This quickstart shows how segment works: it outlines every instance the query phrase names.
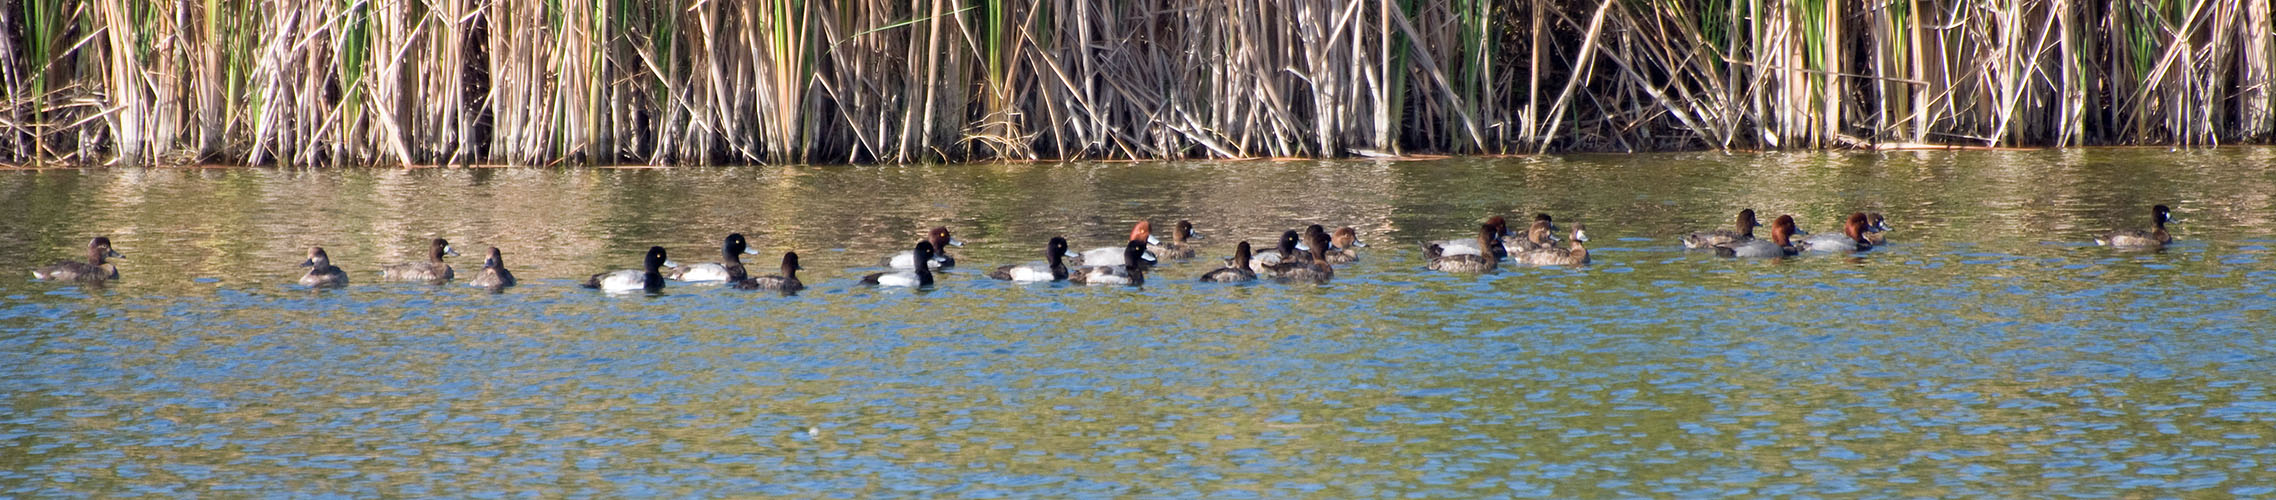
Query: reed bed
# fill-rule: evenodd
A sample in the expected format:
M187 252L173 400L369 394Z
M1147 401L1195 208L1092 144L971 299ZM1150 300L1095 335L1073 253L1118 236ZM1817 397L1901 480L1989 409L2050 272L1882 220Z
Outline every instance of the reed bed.
M616 0L0 0L0 163L495 164L878 163L991 160L1300 157L1598 151L2154 144L2191 146L2270 141L2275 128L2276 39L2269 0L1539 0L722 0L667 2Z

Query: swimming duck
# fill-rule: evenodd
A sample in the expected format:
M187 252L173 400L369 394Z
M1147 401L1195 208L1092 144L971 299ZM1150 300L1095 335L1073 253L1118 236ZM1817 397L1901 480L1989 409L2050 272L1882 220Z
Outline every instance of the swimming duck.
M1865 235L1871 221L1866 214L1859 212L1851 214L1844 222L1843 234L1815 234L1794 242L1796 248L1800 251L1833 252L1852 252L1870 250L1873 244Z
M57 261L50 265L32 271L35 279L50 281L76 281L90 283L100 283L106 280L119 278L116 266L107 262L106 258L124 258L121 254L115 251L107 237L99 236L92 239L88 247L88 257L86 262L70 261Z
M2137 229L2129 229L2115 230L2098 236L2095 240L2098 245L2129 249L2158 249L2168 244L2173 240L2164 225L2174 223L2168 207L2162 204L2152 207L2154 230L2144 231Z
M787 294L799 291L805 288L802 282L796 277L796 272L802 270L796 252L786 252L782 257L779 275L771 275L761 276L735 281L731 286L736 289L755 290L768 290L780 292Z
M1323 284L1333 279L1334 271L1326 256L1329 245L1325 231L1315 231L1306 236L1305 246L1309 247L1310 258L1303 261L1292 259L1284 259L1280 264L1270 267L1267 272L1259 275L1269 275L1282 282L1308 282L1316 284Z
M1074 260L1069 263L1075 266L1114 266L1125 265L1131 262L1125 258L1124 246L1102 247L1084 251ZM1136 223L1131 231L1129 241L1140 241L1148 245L1160 245L1160 241L1152 235L1150 221L1142 221ZM1148 259L1148 261L1158 261L1159 256L1155 255L1156 259Z
M1759 226L1755 213L1751 208L1741 210L1736 217L1735 230L1715 229L1691 233L1680 238L1685 249L1706 249L1722 247L1754 239L1753 229Z
M1507 258L1507 245L1485 245L1481 240L1469 239L1451 239L1425 243L1425 247L1432 245L1438 246L1443 255L1490 254L1496 259ZM1483 224L1492 228L1494 239L1499 240L1510 235L1505 218L1499 215L1489 217Z
M1196 249L1191 240L1202 239L1201 235L1193 230L1193 224L1186 220L1181 220L1176 224L1172 240L1166 244L1160 245L1149 245L1148 251L1159 258L1170 259L1189 259L1196 255Z
M1890 229L1886 224L1883 214L1876 212L1867 214L1869 221L1865 235L1866 239L1872 244L1877 246L1886 244L1886 238L1882 233L1889 231Z
M1797 249L1792 245L1790 238L1796 230L1792 217L1788 215L1782 215L1773 222L1771 240L1751 238L1734 241L1713 247L1719 257L1754 258L1764 258L1790 256L1797 254Z
M677 281L696 282L724 281L729 282L742 281L748 277L747 271L740 260L740 255L759 255L758 251L748 248L745 238L741 233L732 233L725 238L721 250L722 261L689 264L674 267L665 273L666 278Z
M893 272L871 274L863 277L861 282L869 285L893 287L931 287L934 282L934 276L931 271L932 266L913 266L908 270ZM931 241L920 241L910 253L914 262L928 262L937 259Z
M586 288L595 288L610 292L644 291L651 293L659 292L665 287L665 279L658 269L665 267L676 267L677 263L669 260L663 247L658 246L649 248L644 257L642 270L618 270L592 275L582 286Z
M1069 271L1065 263L1065 258L1078 256L1068 250L1068 243L1064 238L1056 236L1047 241L1044 253L1045 258L1043 262L1001 266L988 274L990 278L1020 282L1041 282L1060 281L1068 279Z
M1572 244L1566 249L1544 248L1513 255L1512 261L1534 266L1582 266L1590 263L1589 253L1583 244L1588 240L1584 224L1574 223L1571 235Z
M1226 266L1206 273L1200 277L1200 281L1205 282L1232 283L1254 281L1257 277L1256 272L1250 269L1252 258L1252 247L1247 241L1242 241L1237 244L1233 257L1226 262Z
M489 288L494 289L513 286L517 283L512 274L503 264L501 251L496 247L490 247L481 270L475 278L469 282L470 286Z
M445 239L435 238L431 242L428 260L421 262L401 263L382 266L382 280L439 283L454 279L455 274L452 268L443 262L443 257L460 255Z
M1504 238L1504 245L1508 252L1527 252L1548 249L1554 250L1557 239L1555 234L1558 229L1555 225L1551 216L1545 213L1537 213L1527 231L1521 234L1511 234Z
M929 261L933 269L944 269L956 266L954 258L947 253L947 247L964 247L964 242L954 238L946 227L937 226L930 229L925 236L925 241L929 242L935 250L933 258ZM903 251L887 257L884 262L885 267L896 269L914 269L915 257L913 251Z
M320 247L312 247L307 258L300 266L311 268L297 281L300 285L310 287L338 287L347 285L349 280L346 272L332 264L325 250Z
M1462 247L1462 253L1450 253L1442 244L1434 243L1425 245L1425 255L1428 260L1428 269L1445 272L1478 273L1491 271L1497 268L1499 259L1492 257L1490 252L1477 251L1477 248L1498 249L1504 246L1491 222L1480 226L1476 241L1470 246Z
M1331 239L1332 249L1327 255L1329 263L1338 265L1351 263L1357 260L1357 248L1369 246L1365 243L1358 241L1356 237L1356 232L1352 227L1346 226L1333 231Z
M1089 266L1068 275L1068 280L1075 283L1094 285L1125 285L1140 286L1144 284L1144 277L1146 270L1155 259L1147 253L1147 241L1135 238L1126 245L1123 257L1126 262L1138 263L1133 265Z
M1255 253L1249 262L1249 267L1254 273L1265 274L1270 267L1278 265L1291 258L1301 258L1309 255L1298 250L1308 252L1309 248L1301 245L1298 231L1291 230L1285 232L1279 239L1275 249Z

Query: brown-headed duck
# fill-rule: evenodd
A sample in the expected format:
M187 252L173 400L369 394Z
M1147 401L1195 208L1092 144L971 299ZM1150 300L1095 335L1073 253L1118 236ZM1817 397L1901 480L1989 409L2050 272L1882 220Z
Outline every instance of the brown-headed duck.
M2165 226L2170 223L2175 223L2167 206L2162 204L2152 207L2154 230L2146 231L2138 229L2129 229L2115 230L2096 237L2095 241L2098 245L2129 249L2158 249L2172 242L2172 238Z
M1886 223L1886 219L1880 212L1868 213L1869 224L1865 235L1867 240L1872 244L1877 246L1886 244L1886 237L1882 234L1890 230Z
M1790 215L1780 215L1771 226L1772 238L1768 239L1751 238L1732 242L1714 247L1718 257L1753 258L1770 258L1796 255L1797 251L1790 239L1796 230L1794 221Z
M618 270L593 275L581 286L611 292L623 292L642 291L653 293L661 291L665 285L665 279L659 270L665 267L676 267L677 263L669 260L664 247L656 246L649 249L644 256L642 270Z
M1348 264L1356 261L1358 256L1358 248L1367 247L1366 243L1358 241L1356 237L1356 232L1352 227L1344 226L1332 232L1331 243L1333 247L1328 255L1328 259L1331 264Z
M1233 257L1226 261L1226 266L1206 273L1199 278L1201 282L1231 283L1248 282L1256 280L1257 276L1256 272L1250 268L1252 261L1252 246L1246 241L1242 241L1237 244Z
M796 275L797 271L802 270L796 252L786 252L781 259L780 274L752 277L734 282L731 286L736 289L755 290L769 290L787 294L796 292L805 288L803 284Z
M1873 244L1866 236L1871 219L1864 213L1858 212L1850 215L1844 221L1842 234L1815 234L1793 242L1799 251L1830 252L1853 252L1870 250Z
M1064 238L1056 236L1048 240L1044 252L1045 260L1041 262L1001 266L988 274L990 278L1019 282L1051 282L1067 280L1069 272L1064 259L1077 256L1068 249L1069 244Z
M1305 282L1323 285L1334 277L1334 270L1326 256L1330 243L1324 230L1322 231L1309 231L1305 238L1305 246L1309 248L1310 258L1304 261L1285 259L1279 264L1268 268L1267 272L1259 274L1272 276L1278 281L1286 283Z
M1755 211L1750 208L1741 210L1736 217L1735 230L1717 229L1695 232L1684 236L1680 239L1685 249L1708 249L1722 247L1754 239L1753 230L1759 226Z
M445 282L455 278L454 270L442 260L446 256L457 256L461 255L444 239L435 237L431 242L426 261L385 265L382 269L382 279L390 281L425 282L436 283Z
M1180 220L1176 225L1172 240L1166 244L1156 245L1149 245L1148 251L1162 259L1190 259L1198 253L1192 240L1197 240L1203 237L1195 231L1193 224L1186 220Z
M1589 253L1584 244L1588 240L1584 224L1576 223L1572 225L1571 244L1567 249L1544 248L1513 255L1513 261L1533 266L1582 266L1590 263Z
M955 259L946 252L949 247L962 247L965 243L953 237L947 227L932 227L926 234L925 239L935 250L932 258L927 261L933 269L943 269L955 266ZM912 251L903 251L887 257L884 262L885 267L907 270L915 268L916 259Z
M1543 213L1537 213L1528 228L1524 233L1510 235L1504 238L1504 244L1506 249L1511 252L1527 252L1548 249L1556 249L1557 238L1555 234L1558 230L1549 214Z
M320 247L312 247L308 253L308 257L300 266L310 268L298 281L300 285L310 287L338 287L348 285L349 278L345 271L333 265L324 249Z
M90 283L100 283L106 280L117 279L119 275L115 265L107 262L107 258L124 258L121 254L114 250L109 239L103 236L99 236L92 239L88 247L88 256L86 262L70 261L57 261L50 265L31 271L36 279L50 281L76 281Z
M1427 242L1425 246L1435 245L1439 247L1442 255L1488 254L1498 259L1507 257L1507 245L1484 245L1480 240L1464 238ZM1510 235L1505 218L1499 215L1489 217L1483 224L1493 228L1494 239L1499 240Z
M1503 244L1494 226L1489 223L1480 226L1477 239L1459 253L1450 253L1443 245L1434 243L1425 246L1425 255L1428 260L1428 268L1435 271L1466 273L1481 273L1495 270L1498 266L1499 259L1492 256L1491 252L1478 252L1473 248L1485 248L1489 250L1501 248Z
M1077 266L1118 266L1132 263L1126 258L1125 245L1121 246L1095 248L1083 251L1071 264ZM1151 222L1142 220L1135 224L1127 241L1136 241L1148 246L1161 244L1159 239L1151 235ZM1155 255L1156 259L1146 259L1155 262L1160 257Z
M502 253L497 247L490 247L481 270L475 278L469 282L470 286L496 289L506 287L514 286L516 282L514 276L503 264Z

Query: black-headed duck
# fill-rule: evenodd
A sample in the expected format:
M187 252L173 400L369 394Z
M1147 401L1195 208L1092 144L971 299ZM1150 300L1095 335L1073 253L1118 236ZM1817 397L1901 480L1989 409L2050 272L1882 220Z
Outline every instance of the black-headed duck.
M1147 242L1143 239L1133 239L1124 247L1123 260L1134 263L1130 265L1087 266L1071 273L1068 277L1070 282L1092 285L1120 285L1143 286L1146 270L1154 259L1147 251Z
M618 270L592 275L581 287L594 288L610 292L620 292L643 291L652 293L661 291L665 286L665 279L659 270L665 267L673 267L676 263L669 260L664 247L656 246L649 249L644 256L642 270Z
M482 269L474 279L469 282L470 286L496 289L515 285L516 281L513 275L503 264L502 253L497 247L489 247Z
M1048 240L1044 252L1045 260L1040 262L1001 266L990 272L988 276L995 279L1019 282L1050 282L1067 280L1069 272L1064 259L1077 256L1069 251L1067 241L1062 237L1056 236Z
M1751 208L1741 210L1736 217L1735 230L1727 229L1715 229L1691 233L1680 238L1685 249L1709 249L1727 246L1741 242L1755 239L1753 231L1759 224L1755 212Z
M759 255L759 252L748 247L745 237L739 233L728 234L723 241L721 252L722 261L686 264L672 267L665 275L667 279L690 282L710 282L714 281L735 282L742 281L748 277L746 269L740 259L742 255Z
M1299 259L1309 254L1298 252L1301 247L1299 232L1292 230L1283 232L1274 249L1255 253L1249 262L1248 268L1255 272L1261 274L1267 273L1269 268L1276 266L1288 260Z
M912 265L910 269L896 272L876 273L864 276L860 282L870 285L893 287L928 287L934 284L934 277L930 266L916 266ZM936 257L933 244L929 241L919 241L910 253L912 263L932 261Z
M955 259L946 252L949 247L963 247L964 242L953 237L948 228L941 226L937 226L928 230L924 238L934 249L933 257L926 260L934 270L955 267ZM918 260L913 251L903 251L888 256L884 262L885 267L905 270L914 269Z
M1498 266L1499 259L1492 256L1491 250L1499 249L1503 244L1494 225L1488 223L1480 226L1476 241L1462 248L1459 253L1450 253L1441 243L1426 244L1425 251L1429 269L1444 272L1479 273L1495 270ZM1488 251L1478 251L1477 248L1483 248Z
M1233 283L1254 281L1257 277L1256 272L1250 269L1252 258L1252 247L1247 241L1242 241L1237 244L1234 255L1226 262L1226 266L1206 273L1199 278L1203 282Z
M50 265L33 270L33 274L36 279L50 281L74 281L90 283L99 283L119 277L116 265L107 262L107 258L124 258L121 254L114 250L108 237L99 236L92 239L88 247L87 261L83 262L75 261L57 261Z
M1718 257L1753 258L1770 258L1796 255L1797 251L1790 239L1797 229L1791 215L1780 215L1771 226L1772 238L1768 239L1749 238L1714 247Z
M332 264L325 250L320 247L312 247L301 266L309 268L307 272L298 280L298 284L309 287L338 287L348 285L349 278L346 272Z
M751 290L768 290L781 292L786 294L796 292L805 288L803 284L797 277L796 272L802 270L797 254L793 252L786 252L781 259L780 274L752 277L732 283L732 288Z
M454 270L443 261L443 257L460 255L445 239L435 238L431 242L426 261L385 265L382 269L382 279L392 281L423 282L438 283L448 281L455 278Z
M2094 240L2099 245L2128 249L2158 249L2173 241L2165 226L2170 223L2174 223L2169 207L2163 204L2152 207L2154 230L2146 231L2138 229L2129 229L2115 230L2099 236Z

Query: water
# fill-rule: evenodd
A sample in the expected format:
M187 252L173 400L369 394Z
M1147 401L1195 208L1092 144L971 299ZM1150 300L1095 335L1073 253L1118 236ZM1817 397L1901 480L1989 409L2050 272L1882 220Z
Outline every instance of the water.
M495 495L941 497L1364 497L1829 496L2084 497L2276 494L2276 397L2270 394L2276 148L1871 154L1686 154L1424 161L855 167L342 170L162 169L0 171L0 268L16 271L79 254L94 233L117 241L125 280L101 289L0 278L0 496L244 495L469 496ZM1205 258L1166 266L1142 289L1007 284L980 277L991 266L1035 259L1048 236L1066 234L1078 249L1113 245L1136 219L1193 220L1207 234ZM765 271L782 250L800 251L812 291L793 297L675 285L660 296L610 296L572 286L590 273L633 266L648 245L666 245L683 262L711 261L727 231L749 234ZM1483 215L1539 212L1589 224L1595 265L1456 276L1425 271L1415 241L1463 237ZM1889 213L1894 244L1861 256L1734 262L1679 250L1673 234L1722 225L1745 206L1823 232L1853 209ZM1242 238L1262 245L1284 229L1313 221L1353 226L1372 247L1327 287L1191 283ZM378 265L413 259L435 235L453 240L462 277L479 267L481 248L498 245L525 284L496 295L469 287L379 283ZM863 289L855 280L936 223L956 230L962 267L929 292ZM2163 252L2122 253L2092 246L2091 235L2113 227L2145 227L2150 203L2175 205L2179 243ZM323 245L357 283L329 293L291 287L307 245Z

